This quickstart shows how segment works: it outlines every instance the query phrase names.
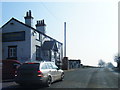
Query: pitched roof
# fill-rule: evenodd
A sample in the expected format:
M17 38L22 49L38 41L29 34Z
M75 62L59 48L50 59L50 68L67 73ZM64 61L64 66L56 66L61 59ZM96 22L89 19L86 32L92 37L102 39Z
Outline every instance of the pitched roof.
M43 33L32 27L22 22L21 22L18 20L14 18L11 18L10 20L1 27L2 28L8 24L11 20L14 20L19 23L23 25L36 31L49 38L56 41L57 42L61 44L62 44L62 43L58 41L47 35Z
M43 44L42 49L45 50L51 50L58 51L57 45L56 45L55 41L45 41Z
M26 26L27 27L34 29L34 28L28 25L23 23L24 22L21 22L18 20L14 18L11 18L8 22L3 25L2 28L7 25L10 21L15 20L15 21L20 23Z

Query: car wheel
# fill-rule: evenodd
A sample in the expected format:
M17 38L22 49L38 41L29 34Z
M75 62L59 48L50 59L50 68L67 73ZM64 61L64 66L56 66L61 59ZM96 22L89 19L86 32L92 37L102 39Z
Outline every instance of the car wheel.
M62 73L61 76L61 81L65 80L64 79L64 73Z
M52 78L49 76L46 82L46 86L49 87L50 87L52 82Z

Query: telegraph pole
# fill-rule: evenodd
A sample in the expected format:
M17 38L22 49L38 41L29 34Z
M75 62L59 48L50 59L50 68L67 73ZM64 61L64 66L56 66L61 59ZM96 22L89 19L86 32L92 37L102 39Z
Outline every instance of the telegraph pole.
M67 58L66 55L66 22L64 22L64 57L62 61L62 69L64 70L68 70L69 68L68 56Z
M64 22L64 57L66 57L66 22Z

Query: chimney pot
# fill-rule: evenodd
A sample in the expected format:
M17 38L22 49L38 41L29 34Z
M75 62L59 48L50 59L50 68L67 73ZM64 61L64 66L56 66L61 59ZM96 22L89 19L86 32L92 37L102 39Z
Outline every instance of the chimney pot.
M31 18L31 10L29 10L29 15Z
M28 17L28 11L26 14L26 17Z
M41 21L39 21L39 26L41 23Z
M33 20L32 22L32 20L33 18L31 14L31 10L30 10L26 12L26 16L24 17L25 19L25 24L26 24L32 27Z
M43 25L43 21L41 19L41 25Z
M37 26L39 22L37 20Z
M45 30L46 32L45 27L46 25L44 23L44 19L42 20L38 20L36 25L36 29L41 32L45 34L46 33Z
M43 26L44 24L44 18L43 20Z

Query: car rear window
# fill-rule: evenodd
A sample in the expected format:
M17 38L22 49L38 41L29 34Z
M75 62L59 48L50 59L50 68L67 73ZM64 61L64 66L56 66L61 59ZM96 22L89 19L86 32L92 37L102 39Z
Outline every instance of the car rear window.
M41 68L42 69L48 69L47 65L45 64L43 64Z
M39 67L40 63L37 63L31 64L26 63L22 65L19 67L19 70L29 70L27 69L34 70L39 70Z

